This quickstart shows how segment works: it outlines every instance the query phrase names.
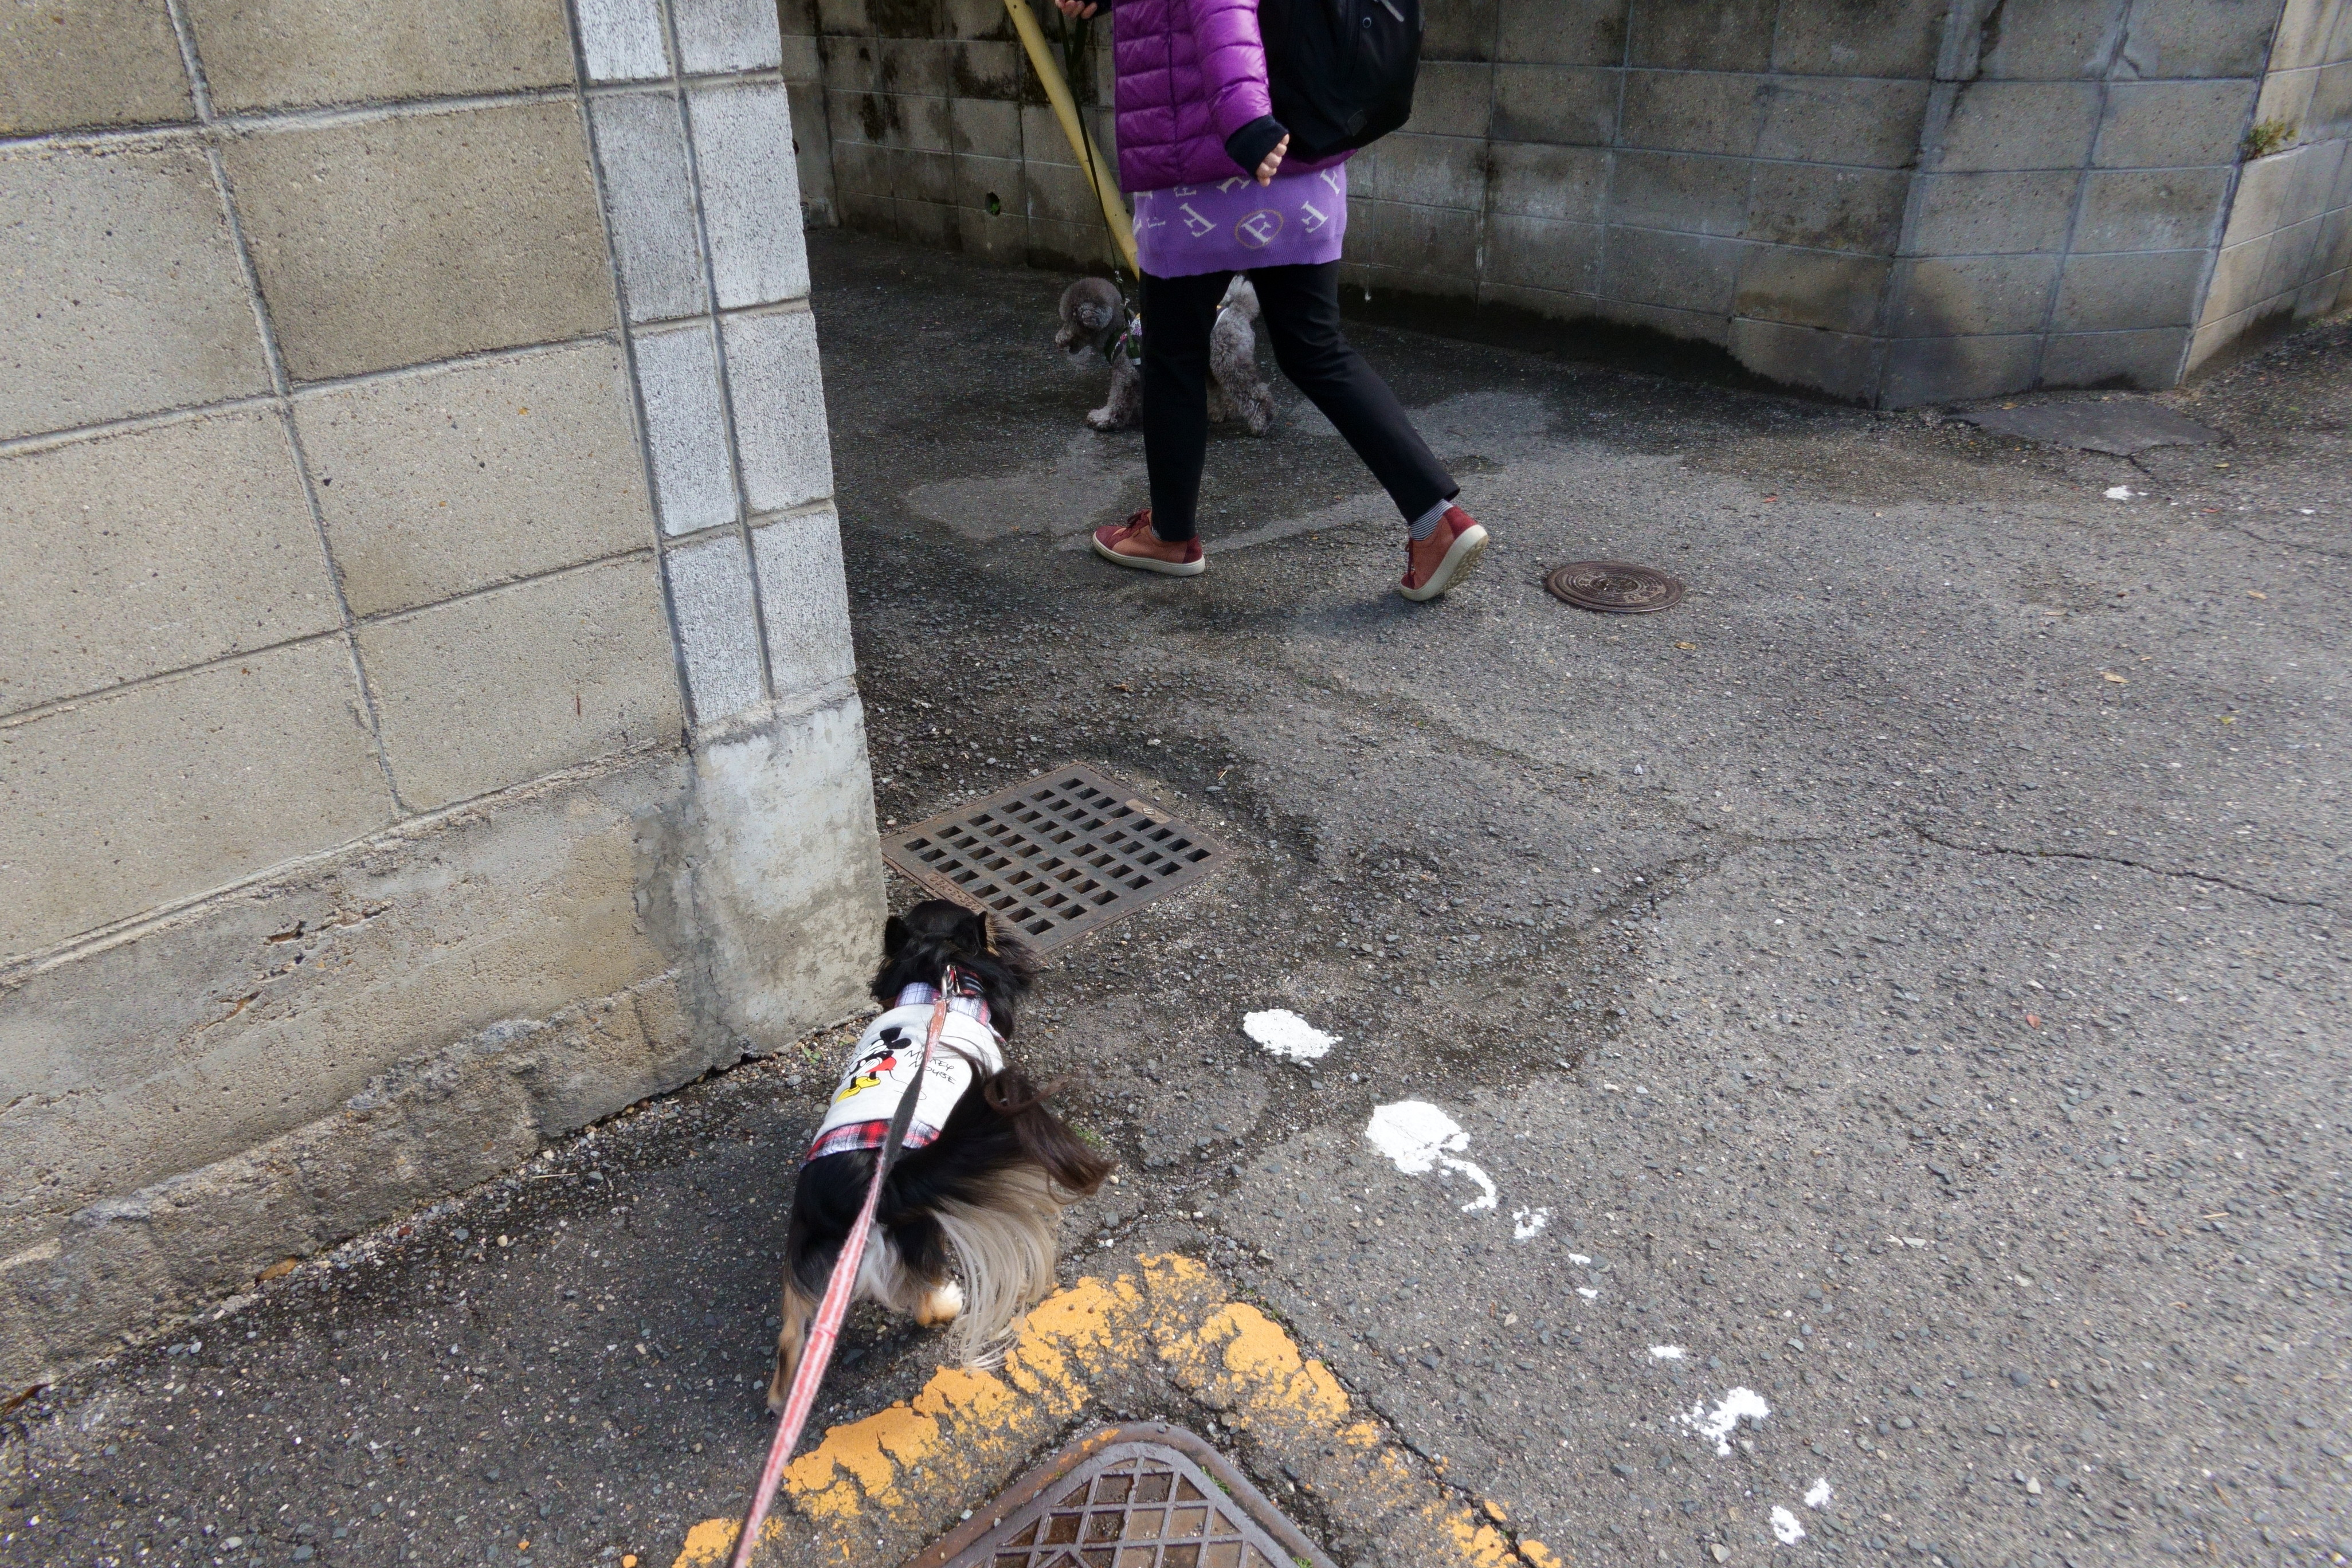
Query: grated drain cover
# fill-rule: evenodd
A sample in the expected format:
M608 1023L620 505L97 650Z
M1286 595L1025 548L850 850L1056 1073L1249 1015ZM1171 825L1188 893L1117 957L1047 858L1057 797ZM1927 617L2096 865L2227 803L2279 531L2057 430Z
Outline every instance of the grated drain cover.
M1214 1449L1189 1432L1153 1422L1103 1429L1074 1444L1029 1474L904 1568L1333 1568L1328 1559Z
M1555 596L1574 606L1607 614L1640 614L1665 610L1682 602L1685 586L1678 580L1649 567L1614 562L1580 562L1559 567L1546 577L1545 585Z
M1231 856L1231 850L1138 795L1131 787L1083 765L1070 763L887 837L881 843L885 860L931 892L997 915L1039 951L1051 951L1150 901L1197 881Z

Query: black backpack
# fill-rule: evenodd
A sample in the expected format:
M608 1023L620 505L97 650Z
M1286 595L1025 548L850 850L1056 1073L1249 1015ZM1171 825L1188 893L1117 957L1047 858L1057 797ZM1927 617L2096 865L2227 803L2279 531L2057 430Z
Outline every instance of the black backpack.
M1260 0L1260 24L1267 55L1272 112L1291 135L1287 157L1312 161L1361 147L1404 124L1411 113L1423 26L1421 0Z

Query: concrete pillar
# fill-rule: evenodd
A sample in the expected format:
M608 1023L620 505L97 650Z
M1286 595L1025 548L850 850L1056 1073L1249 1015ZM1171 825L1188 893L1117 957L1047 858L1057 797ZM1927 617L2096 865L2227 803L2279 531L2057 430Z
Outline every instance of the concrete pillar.
M855 1006L882 907L776 12L760 0L69 0L0 24L0 856L13 895L0 910L0 1384L19 1386L293 1256L511 1165L549 1137L829 1021Z

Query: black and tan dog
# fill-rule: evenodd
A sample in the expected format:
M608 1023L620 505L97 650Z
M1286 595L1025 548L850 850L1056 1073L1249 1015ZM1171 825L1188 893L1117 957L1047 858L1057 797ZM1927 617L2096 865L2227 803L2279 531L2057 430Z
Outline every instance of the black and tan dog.
M1019 942L997 935L989 918L946 900L928 900L888 921L872 993L886 1009L864 1031L801 1170L791 1211L778 1345L768 1403L781 1410L832 1268L861 1208L890 1119L907 1092L919 1098L900 1155L884 1182L875 1229L859 1268L856 1293L927 1324L951 1323L950 1352L964 1363L984 1363L1001 1351L1015 1320L1053 1284L1061 1210L1099 1187L1113 1167L1045 1106L1045 1095L1004 1052L1014 1032L1016 1005L1035 978L1035 959ZM921 1086L913 1080L943 976L950 985L949 1016Z

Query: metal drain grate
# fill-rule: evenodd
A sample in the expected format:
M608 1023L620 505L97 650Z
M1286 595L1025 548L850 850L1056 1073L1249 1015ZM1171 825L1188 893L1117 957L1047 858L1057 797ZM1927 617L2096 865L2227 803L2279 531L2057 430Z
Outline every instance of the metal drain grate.
M973 1520L905 1566L908 1568L1332 1568L1328 1559L1219 1454L1192 1434L1158 1423L1106 1428L1066 1448L974 1515Z
M1071 763L883 839L883 856L894 868L938 895L991 912L1016 931L1035 949L1048 952L1202 878L1232 855L1229 849L1140 797L1130 787L1083 765Z

